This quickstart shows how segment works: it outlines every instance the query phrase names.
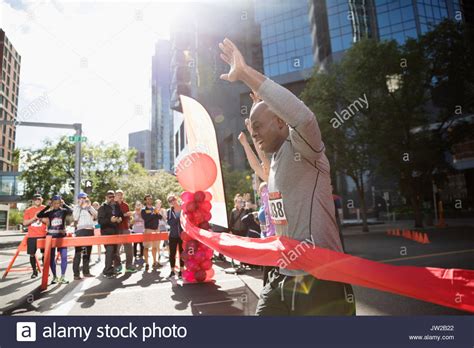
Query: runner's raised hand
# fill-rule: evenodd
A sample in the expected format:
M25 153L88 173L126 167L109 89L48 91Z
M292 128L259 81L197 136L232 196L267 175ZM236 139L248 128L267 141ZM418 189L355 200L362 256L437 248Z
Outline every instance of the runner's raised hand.
M232 82L241 79L244 72L247 66L245 60L243 56L239 50L233 42L226 38L222 43L219 43L219 47L222 52L220 55L221 59L225 61L230 67L230 71L226 74L222 74L219 78Z

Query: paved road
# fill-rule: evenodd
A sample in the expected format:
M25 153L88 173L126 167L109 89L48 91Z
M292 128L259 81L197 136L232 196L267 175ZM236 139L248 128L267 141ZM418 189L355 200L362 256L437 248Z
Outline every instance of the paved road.
M51 286L47 291L41 294L35 290L39 281L29 279L29 274L16 273L0 283L0 307L6 314L27 315L99 315L103 314L122 315L253 315L261 285L261 273L256 270L240 275L226 274L225 269L230 267L230 263L217 263L214 267L216 272L215 282L203 284L184 284L179 280L170 280L166 278L170 270L165 256L160 260L165 266L157 271L146 272L141 271L135 274L125 274L114 280L109 280L98 277L85 280L72 282L68 285ZM429 232L431 244L423 245L403 238L389 236L377 231L368 234L350 233L345 237L347 253L370 259L397 265L431 266L436 267L474 269L474 235L472 227L459 227L448 230ZM357 315L464 315L468 313L396 295L360 287L355 287ZM13 252L12 248L0 250L0 272L6 267L6 261ZM94 274L99 275L103 266L103 262L97 262L92 269ZM27 264L27 257L22 256L19 264ZM68 279L72 279L71 267L69 267ZM21 297L23 301L16 301Z

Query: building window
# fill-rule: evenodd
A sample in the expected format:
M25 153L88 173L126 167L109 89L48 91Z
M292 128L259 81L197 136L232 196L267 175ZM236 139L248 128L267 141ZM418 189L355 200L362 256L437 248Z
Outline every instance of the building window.
M177 158L179 154L179 132L176 132L175 135L175 146L174 151L175 149L175 156L173 157Z
M180 151L182 151L184 149L185 145L185 137L184 126L184 122L183 122L180 127Z

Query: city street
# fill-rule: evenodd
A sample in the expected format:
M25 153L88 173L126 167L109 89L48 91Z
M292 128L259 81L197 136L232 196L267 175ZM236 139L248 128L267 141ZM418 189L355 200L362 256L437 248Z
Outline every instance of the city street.
M170 271L166 254L161 257L162 268L145 273L141 270L134 274L123 274L117 278L109 280L99 276L103 267L104 255L101 262L97 262L97 255L94 248L92 273L97 277L78 281L71 281L69 285L51 285L43 294L39 290L40 279L30 280L30 273L11 272L6 279L0 282L0 309L4 314L19 315L253 315L255 310L262 283L260 270L252 270L240 275L226 274L225 269L231 267L230 262L218 262L214 265L215 275L215 282L200 284L185 284L179 279L166 279ZM425 229L428 233L431 244L422 244L399 237L389 236L385 233L389 225L379 225L371 226L371 233L360 233L360 227L356 226L344 229L346 252L350 254L395 265L431 266L436 267L474 269L474 228L472 223L459 220L442 229ZM357 315L465 315L469 313L371 289L355 287ZM21 240L22 234L4 231L0 239L0 270L2 274L15 250L13 246L15 240ZM16 262L15 267L28 267L28 258L22 253ZM69 264L67 278L72 280L72 268ZM69 260L73 254L72 248L69 252Z

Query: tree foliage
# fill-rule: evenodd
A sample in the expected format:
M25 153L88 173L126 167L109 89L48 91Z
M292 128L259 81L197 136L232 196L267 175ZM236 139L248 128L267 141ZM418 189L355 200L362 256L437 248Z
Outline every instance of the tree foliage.
M445 21L417 40L409 39L402 46L393 41L378 41L365 39L353 45L339 62L332 63L326 71L315 71L301 97L317 116L333 169L352 178L359 194L364 218L364 180L371 175L379 175L397 181L401 192L412 205L415 215L415 226L422 225L421 206L424 195L428 200L434 175L451 169L446 157L453 145L465 139L472 126L459 127L460 119L473 109L474 73L472 55L472 31L459 23ZM360 110L337 129L331 121L335 115L362 95L366 96L370 107ZM456 110L460 105L462 110L458 114Z
M22 158L21 179L25 184L24 197L28 199L35 193L40 193L45 197L49 197L55 194L62 194L66 201L73 201L74 175L74 144L68 141L67 137L63 137L58 141L46 140L40 149L22 151ZM82 186L85 180L91 180L93 185L92 200L103 201L106 190L117 188L119 178L125 175L144 174L144 169L138 164L134 162L135 153L131 150L123 150L116 144L107 146L102 143L97 145L83 144L82 157Z
M159 199L162 201L162 205L165 209L168 205L166 199L169 194L175 194L179 196L183 191L175 176L164 171L159 171L151 175L138 173L127 175L120 177L117 182L118 187L122 189L125 192L126 200L129 204L133 204L137 201L143 202L144 194L151 194L154 200Z

